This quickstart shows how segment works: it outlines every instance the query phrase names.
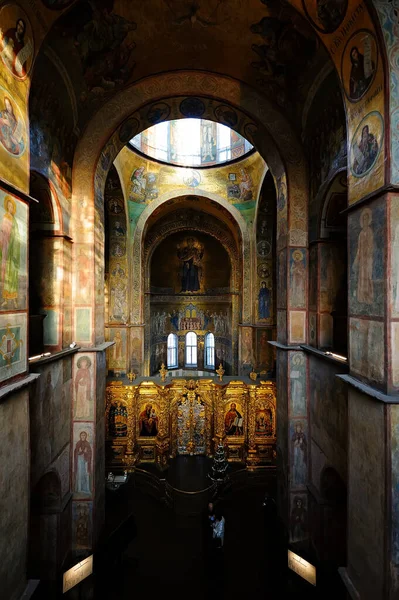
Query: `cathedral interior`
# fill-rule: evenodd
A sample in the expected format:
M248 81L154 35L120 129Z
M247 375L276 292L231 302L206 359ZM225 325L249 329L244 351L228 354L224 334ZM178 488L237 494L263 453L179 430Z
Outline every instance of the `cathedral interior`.
M392 600L399 598L399 5L396 0L9 0L0 2L0 591L4 600L64 598L128 598L135 591L152 598L168 593L193 598L290 597ZM215 550L207 513L211 501L225 521L224 546ZM305 561L315 568L316 578L309 577Z

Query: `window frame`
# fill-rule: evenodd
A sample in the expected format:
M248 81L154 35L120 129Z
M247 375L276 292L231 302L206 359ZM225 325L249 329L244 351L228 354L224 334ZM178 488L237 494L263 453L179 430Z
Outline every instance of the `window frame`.
M170 369L178 368L178 337L175 333L171 333L168 335L167 342L167 368ZM173 365L169 363L169 352L171 351L173 352L175 357L175 361ZM169 340L173 340L174 342L173 346L169 346Z
M198 337L196 333L192 331L188 331L185 337L185 367L188 368L197 368L198 366ZM188 348L193 349L195 349L195 357L196 361L191 363L188 362ZM195 344L188 344L188 340L189 336L194 336L195 342ZM190 358L192 359L192 350L191 350L190 354L191 354Z
M213 333L208 331L205 335L204 352L204 367L207 369L214 370L215 368L215 337ZM208 363L208 350L212 351L213 353L213 364ZM213 343L212 345L209 345L208 340L209 340L212 339Z

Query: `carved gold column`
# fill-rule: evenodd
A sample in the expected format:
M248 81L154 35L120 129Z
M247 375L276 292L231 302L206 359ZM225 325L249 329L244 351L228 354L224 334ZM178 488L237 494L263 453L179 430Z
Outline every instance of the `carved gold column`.
M247 462L248 466L252 467L257 465L259 461L255 439L255 423L256 405L257 385L248 385L249 392L248 397L248 439L247 458Z
M137 387L130 385L126 387L126 397L128 409L128 439L125 457L125 462L127 467L133 467L135 463L136 459L134 451L136 441L135 437L136 425L136 405Z
M165 386L158 386L158 399L160 410L158 434L156 440L156 463L159 469L164 471L168 466L168 460L170 443L169 432L170 410L169 412L171 394L169 388Z

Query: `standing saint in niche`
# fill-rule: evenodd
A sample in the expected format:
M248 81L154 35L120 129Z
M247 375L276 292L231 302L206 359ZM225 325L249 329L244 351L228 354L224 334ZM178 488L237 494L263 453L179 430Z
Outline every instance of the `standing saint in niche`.
M181 292L195 292L200 290L201 284L202 267L201 265L204 252L203 245L194 238L190 237L183 241L183 245L177 244L177 256L182 262L181 288Z
M4 199L4 205L5 213L1 224L0 235L0 257L1 271L2 293L2 300L1 307L5 308L11 301L13 305L12 308L17 308L18 297L19 270L21 253L20 246L20 239L17 221L15 216L16 210L16 202L11 196L6 195Z
M372 213L369 208L365 208L360 215L361 230L359 234L356 255L352 267L354 272L357 273L357 284L356 297L358 302L368 304L372 304L374 300L373 271L374 238L373 231L371 227Z
M83 356L78 359L77 364L78 369L75 378L75 417L80 419L89 418L91 414L91 404L92 400L91 391L91 374L90 370L91 364L91 359L87 356Z
M270 317L270 289L266 286L266 282L262 281L258 296L259 319L266 319Z
M87 431L80 431L80 439L76 444L74 452L74 461L75 483L75 492L86 494L91 494L91 473L92 451L91 446L87 438Z

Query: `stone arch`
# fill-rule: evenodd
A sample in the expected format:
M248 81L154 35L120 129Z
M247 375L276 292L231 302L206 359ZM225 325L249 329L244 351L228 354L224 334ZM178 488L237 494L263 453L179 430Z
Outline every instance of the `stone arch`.
M132 323L137 324L142 322L142 311L140 310L141 300L144 290L144 274L145 270L144 255L142 247L146 224L153 213L166 202L171 199L176 197L176 192L168 192L157 199L147 206L139 218L136 228L131 249L132 255L131 268L132 294L130 302L130 315ZM241 236L243 263L244 272L242 277L243 285L243 296L242 300L243 312L243 319L250 320L251 292L251 288L249 280L250 276L250 238L248 228L243 218L237 209L224 199L217 195L212 193L196 190L196 196L208 198L218 203L229 213L236 224Z
M123 90L100 109L89 124L76 150L74 164L73 189L74 223L78 224L83 218L79 207L83 203L87 205L86 218L92 230L92 238L96 245L97 258L103 243L103 192L107 173L115 157L133 134L127 125L131 122L136 134L145 127L135 118L143 108L173 98L186 96L197 96L201 98L212 98L214 102L222 103L246 116L250 131L247 135L265 160L278 186L280 181L286 181L287 196L284 210L278 212L280 243L283 248L286 244L307 247L307 178L304 155L300 143L288 122L271 102L253 89L237 81L227 77L199 72L180 72L163 74L149 78ZM252 318L248 311L243 318L248 321ZM133 317L137 323L138 314ZM130 132L126 139L126 129ZM104 131L104 123L108 124ZM135 283L133 294L137 288Z
M238 336L238 326L240 310L244 305L237 295L242 288L243 272L243 253L240 241L235 239L232 231L229 226L219 218L204 211L195 210L183 220L176 217L180 209L177 205L176 209L167 214L164 218L160 217L143 235L143 239L140 238L140 248L143 248L141 262L136 270L141 274L145 274L145 279L147 283L147 288L142 290L141 295L138 299L143 306L144 316L143 322L147 324L151 322L149 287L151 274L150 270L152 256L158 246L168 237L172 234L183 231L193 231L210 235L223 245L229 257L231 267L232 283L231 287L234 293L231 299L232 319L231 329L233 346L237 348ZM146 327L144 333L144 367L148 375L150 367L150 329ZM233 368L237 368L237 356L233 357ZM195 215L192 213L198 213L199 219L194 221ZM187 215L187 205L182 210ZM130 308L135 309L134 302ZM208 217L201 217L204 213ZM145 239L148 232L149 239ZM140 298L144 298L143 303Z

